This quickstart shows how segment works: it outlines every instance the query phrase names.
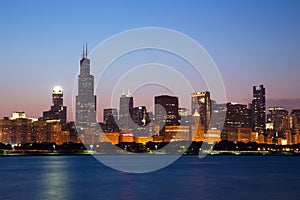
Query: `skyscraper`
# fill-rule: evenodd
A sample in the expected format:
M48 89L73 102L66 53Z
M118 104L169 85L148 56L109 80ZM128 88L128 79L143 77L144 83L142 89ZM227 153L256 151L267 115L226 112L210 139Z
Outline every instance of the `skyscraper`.
M119 130L117 123L118 119L118 114L117 109L113 108L103 109L103 120L104 132L114 132Z
M294 129L296 128L300 129L300 109L296 109L292 110L292 111L290 115L290 128Z
M198 93L200 92L194 93L192 95L191 104L191 108L192 116L196 111L199 113L200 117L200 123L205 126L203 127L206 129L208 129L210 125L211 113L211 105L210 92L206 92L208 91L204 92Z
M247 106L247 105L238 104L232 103L227 103L227 109L225 121L225 128L251 128L250 123L251 125L250 120L249 112Z
M277 131L284 131L288 129L289 128L288 126L289 120L288 115L288 111L283 109L282 107L269 107L268 110L267 118L267 122L272 124L274 130Z
M155 120L160 124L169 126L172 125L179 125L179 121L178 104L178 97L165 95L160 95L162 96L156 96L155 99Z
M90 59L87 58L88 53L87 49L87 45L85 51L83 47L82 58L80 61L80 73L78 77L78 94L76 97L76 126L78 133L83 133L84 130L90 130L88 131L94 130L94 129L96 125L96 97L94 94L94 76L90 74Z
M132 109L132 119L135 124L142 127L147 125L148 124L150 120L146 109L146 106L138 106L140 107L136 107Z
M120 98L120 102L119 117L119 122L120 128L124 130L127 129L127 130L131 128L131 121L132 123L131 117L133 106L133 98L128 91L128 94L123 93Z
M45 120L60 120L63 130L64 129L66 128L67 114L67 107L65 106L63 106L63 91L61 87L62 86L55 86L52 91L52 102L51 109L48 111L43 112L43 116L42 119Z
M265 89L263 85L259 85L261 86L253 86L253 91L252 110L252 129L260 134L265 132L266 111L266 104L265 93Z

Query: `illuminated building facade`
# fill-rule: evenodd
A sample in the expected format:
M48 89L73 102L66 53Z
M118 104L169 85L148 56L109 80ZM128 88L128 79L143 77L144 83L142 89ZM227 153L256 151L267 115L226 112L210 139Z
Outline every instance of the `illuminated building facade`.
M205 126L203 127L206 129L208 129L210 125L211 113L211 105L210 92L209 92L205 91L207 92L202 92L192 93L191 104L191 108L192 116L196 111L199 113L200 117L200 123Z
M222 131L221 136L221 140L225 140L235 142L245 142L243 143L254 142L255 140L255 132L252 132L252 128L251 127L245 128L237 127L239 128L224 128Z
M121 129L124 130L130 130L132 126L132 122L131 118L133 106L133 98L128 91L128 94L125 94L123 93L120 98L120 102L119 107L120 105L119 114L119 124Z
M12 139L12 120L11 120L6 117L6 118L0 120L0 142L5 143L11 143Z
M265 89L263 85L259 85L261 86L253 86L253 91L252 110L252 129L260 134L264 134L265 133L266 125L266 104Z
M300 109L294 109L290 114L290 128L295 129L295 128L300 129Z
M23 112L13 112L13 114L11 118L5 117L4 119L0 120L0 142L15 144L21 144L28 143L36 141L35 135L33 133L33 128L32 130L33 124L38 120L31 118L27 118L25 113Z
M193 120L192 121L192 117L193 116L189 115L189 109L185 108L180 108L178 109L179 119L179 124L182 125L190 125L190 124Z
M269 109L268 107L267 122L272 124L273 125L273 129L277 131L284 131L288 129L290 127L288 126L289 120L288 115L288 111L283 109L282 107L270 107Z
M120 133L118 132L103 132L99 134L98 141L100 143L110 142L111 143L114 145L118 144L120 139Z
M34 123L33 121L32 130L33 136L35 139L34 141L38 143L45 142L47 142L47 122L45 121L35 121Z
M179 141L189 141L191 140L190 133L190 127L188 126L167 126L165 127L164 142Z
M48 111L43 112L43 115L42 120L46 121L47 120L59 120L62 126L62 130L66 128L67 114L67 107L65 106L63 106L63 91L61 87L59 86L55 86L52 91L52 102L51 109Z
M231 103L227 103L227 109L225 121L225 128L251 128L251 119L249 115L249 110L246 105Z
M87 132L93 131L95 130L96 122L96 97L94 94L94 76L90 74L90 59L87 58L88 53L87 50L87 46L85 52L83 47L82 59L80 61L80 73L78 77L78 94L76 97L76 117L75 121L78 134L85 133L85 130L89 130Z
M210 128L213 129L222 130L224 126L225 122L226 115L227 109L227 104L223 103L219 104L217 103L213 100L211 100L211 111Z

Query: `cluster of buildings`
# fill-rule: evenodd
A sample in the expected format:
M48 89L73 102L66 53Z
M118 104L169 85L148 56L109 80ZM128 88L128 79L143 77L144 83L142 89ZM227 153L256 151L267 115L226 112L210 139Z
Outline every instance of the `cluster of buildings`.
M103 122L97 122L96 117L97 112L96 99L94 92L94 76L90 74L90 61L87 57L87 48L83 49L82 58L80 62L80 73L78 77L78 93L76 97L76 117L74 122L67 122L67 107L63 105L63 89L57 85L52 92L52 104L50 110L43 112L43 116L37 119L27 118L24 112L14 112L12 117L5 117L0 120L0 142L14 144L50 142L61 144L68 142L90 144L90 145L103 142L110 142L114 144L130 142L145 144L151 142L193 141L198 142L202 141L211 144L224 140L235 142L256 142L262 144L268 144L287 145L300 143L300 110L294 110L290 113L281 107L270 107L266 114L266 93L263 85L253 86L253 101L248 105L233 103L225 103L219 104L212 99L209 91L191 93L191 109L179 107L179 100L177 96L162 95L154 97L154 112L148 112L146 106L134 106L134 100L130 93L120 95L119 108L107 108L103 110Z

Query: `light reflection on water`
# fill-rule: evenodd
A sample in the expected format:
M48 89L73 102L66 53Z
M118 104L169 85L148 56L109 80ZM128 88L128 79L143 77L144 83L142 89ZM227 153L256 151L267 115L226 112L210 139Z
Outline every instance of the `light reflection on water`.
M42 165L44 172L42 175L45 184L42 185L43 189L40 194L42 195L42 199L69 199L70 197L70 189L69 191L70 185L70 179L69 172L70 168L69 163L61 159L61 157L50 157Z

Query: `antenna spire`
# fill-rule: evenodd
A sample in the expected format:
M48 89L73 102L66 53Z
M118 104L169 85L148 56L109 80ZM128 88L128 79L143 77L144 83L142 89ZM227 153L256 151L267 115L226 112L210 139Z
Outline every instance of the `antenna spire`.
M130 97L131 96L129 88L128 87L127 96Z
M86 53L85 51L86 55L86 59L88 55L88 47L86 42Z
M84 58L85 54L84 49L84 45L83 43L82 52L82 58Z

